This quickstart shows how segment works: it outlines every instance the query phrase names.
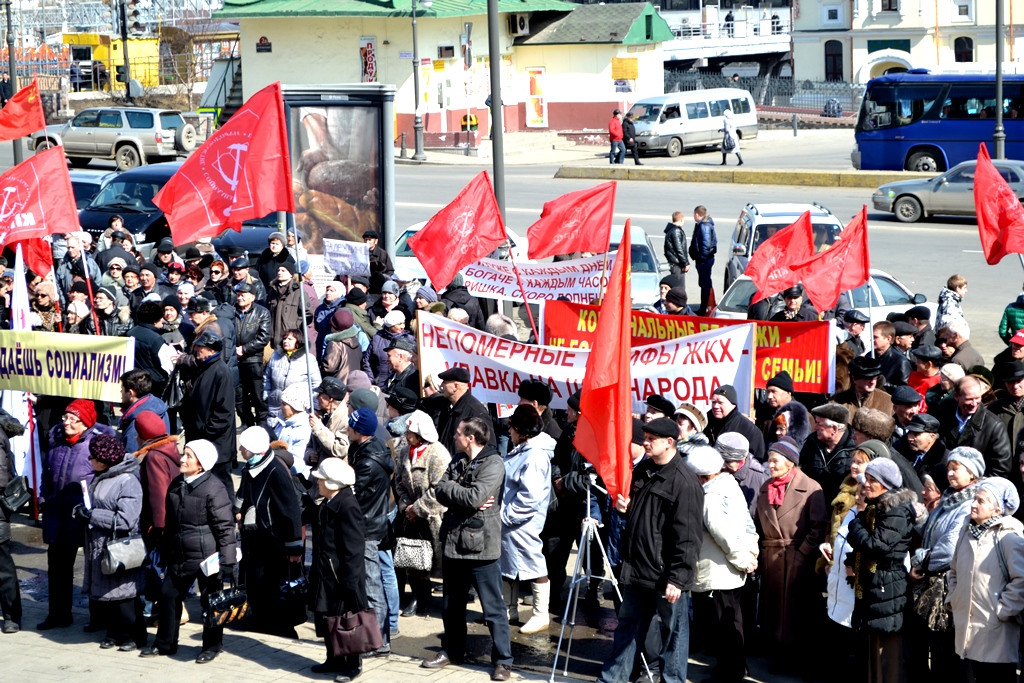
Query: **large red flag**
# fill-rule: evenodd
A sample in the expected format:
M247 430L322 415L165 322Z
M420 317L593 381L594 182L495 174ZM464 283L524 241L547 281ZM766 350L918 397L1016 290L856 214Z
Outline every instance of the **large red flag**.
M20 244L22 248L24 264L30 270L40 276L44 277L53 269L53 260L50 242L38 237L24 240L10 246L14 249Z
M61 147L54 147L35 154L27 160L0 175L0 245L55 233L66 233L80 230L78 215L64 153Z
M778 293L796 284L798 280L789 265L802 262L814 255L813 232L810 211L803 213L797 221L776 233L761 244L750 259L744 273L749 276L758 289L750 302L755 302Z
M560 254L579 252L602 253L608 251L615 202L616 182L611 181L592 188L568 193L543 205L541 218L528 229L529 259L539 259Z
M867 208L863 206L862 211L845 227L837 241L828 249L801 263L791 265L792 271L803 285L808 297L819 311L825 311L835 307L841 292L857 288L866 283L870 276L870 262L867 226Z
M603 481L613 503L618 493L628 498L632 472L631 442L632 436L632 409L630 365L631 321L630 249L619 249L610 277L607 292L601 307L594 341L588 358L581 392L579 416L573 445L593 465ZM630 223L627 219L624 234L630 235Z
M454 200L430 219L408 242L432 283L437 288L446 287L453 279L460 269L486 256L508 239L506 232L487 172L482 171L468 183Z
M14 140L45 128L46 124L45 116L40 97L37 83L34 79L31 84L18 91L0 111L0 141Z
M181 167L152 200L166 214L174 245L180 245L203 238L212 238L229 228L240 231L243 221L264 216L276 211L295 212L287 134L280 83L275 82L252 96L235 114L183 163Z
M979 234L987 264L994 265L999 263L1004 256L1011 253L1024 254L1024 207L1014 192L992 163L984 142L980 144L975 174L974 193Z

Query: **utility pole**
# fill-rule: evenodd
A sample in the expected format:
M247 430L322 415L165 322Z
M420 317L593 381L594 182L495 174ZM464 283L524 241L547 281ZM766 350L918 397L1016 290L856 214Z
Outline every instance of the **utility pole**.
M122 44L122 52L126 93L126 103L130 105L133 101L131 93L131 76L128 52L128 31L127 0L119 0L120 29Z
M494 194L504 222L506 216L505 198L503 144L503 130L501 80L502 53L499 26L499 15L498 0L487 0L488 24L488 49L490 68L491 120Z
M995 38L996 42L996 78L995 82L996 94L996 104L995 125L993 138L995 159L1005 159L1005 143L1006 137L1003 122L1003 65L1004 43L1003 32L1004 0L996 0Z
M12 95L18 92L18 79L16 69L16 62L14 50L15 46L15 29L12 19L12 0L3 0L6 15L7 33L6 40L8 52L8 66L10 78L10 86ZM20 137L12 141L13 147L13 156L15 165L20 164L23 160L23 141Z

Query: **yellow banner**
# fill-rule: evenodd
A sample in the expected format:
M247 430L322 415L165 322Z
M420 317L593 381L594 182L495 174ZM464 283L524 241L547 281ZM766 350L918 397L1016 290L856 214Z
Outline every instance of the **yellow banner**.
M122 374L134 368L134 338L100 336L87 336L49 332L23 332L1 331L0 336L0 390L14 390L49 395L117 402L121 401L120 378Z

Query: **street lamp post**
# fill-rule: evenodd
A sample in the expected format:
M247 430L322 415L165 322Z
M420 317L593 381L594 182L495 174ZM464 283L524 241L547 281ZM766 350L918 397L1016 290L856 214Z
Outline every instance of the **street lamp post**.
M423 123L420 111L421 104L420 83L419 77L420 69L420 62L418 50L417 23L418 1L412 0L412 23L414 94L415 99L414 120L414 140L415 148L412 160L422 161L427 160L424 151ZM418 0L425 10L431 7L433 0Z
M996 78L995 82L996 94L996 115L993 139L995 159L1005 159L1005 141L1006 137L1003 122L1003 61L1004 47L1003 30L1004 0L996 0L995 38L996 42Z
M4 0L3 3L5 8L7 31L6 40L8 52L8 65L10 77L10 85L11 93L14 94L18 92L18 79L16 71L16 63L14 50L15 46L15 30L12 18L12 0ZM13 157L15 165L21 163L23 159L23 139L17 138L12 141L13 147Z

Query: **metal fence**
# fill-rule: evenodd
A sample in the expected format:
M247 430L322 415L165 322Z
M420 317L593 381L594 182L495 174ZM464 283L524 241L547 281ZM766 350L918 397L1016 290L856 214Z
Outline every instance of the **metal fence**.
M696 71L665 71L665 93L730 87L748 90L752 95L758 107L767 110L790 111L797 113L822 114L830 100L837 100L845 116L855 115L859 110L865 87L863 85L829 81L825 82L795 81L791 78L771 77L740 77L737 81L721 74L709 74Z

